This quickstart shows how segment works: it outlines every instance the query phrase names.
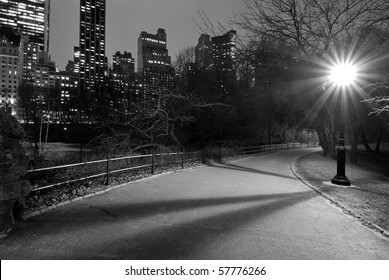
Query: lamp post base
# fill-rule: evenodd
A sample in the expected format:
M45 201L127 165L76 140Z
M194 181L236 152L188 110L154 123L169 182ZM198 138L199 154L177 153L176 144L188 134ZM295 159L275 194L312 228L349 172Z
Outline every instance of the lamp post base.
M350 186L351 184L351 183L346 176L338 175L336 175L331 181L332 184L340 185L345 186Z
M346 186L350 186L351 184L345 174L345 170L346 152L346 148L345 148L343 139L339 139L339 144L341 144L336 147L337 155L337 174L331 181L331 183L338 185Z

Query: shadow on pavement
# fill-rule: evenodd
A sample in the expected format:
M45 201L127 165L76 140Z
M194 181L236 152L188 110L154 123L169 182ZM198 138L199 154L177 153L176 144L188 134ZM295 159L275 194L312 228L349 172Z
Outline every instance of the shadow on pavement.
M128 234L128 236L122 236L121 240L110 241L99 244L99 251L104 252L111 251L106 257L129 259L190 259L194 257L193 253L199 250L206 249L206 245L218 240L228 232L241 229L246 224L253 220L259 220L264 218L272 213L317 196L313 190L306 192L302 192L268 197L267 199L276 199L275 201L250 207L240 210L226 212L212 216L191 221L187 223L181 223L174 226L160 226L156 229L136 235ZM260 200L266 200L266 196L258 199ZM123 244L119 247L117 244ZM92 258L95 256L87 256Z
M97 209L111 217L128 220L142 218L159 214L163 214L194 209L206 207L212 207L224 205L233 204L252 202L257 202L274 200L287 197L293 197L307 194L306 192L286 193L279 194L257 195L248 196L230 197L204 198L194 199L169 200L141 203L134 203L117 205L106 207L103 205L95 206L82 203L76 203L78 204ZM75 212L72 216L76 217L73 221L78 217L84 219L86 215L78 215Z
M251 221L262 219L274 212L312 198L318 195L313 191L278 194L251 196L178 200L116 205L112 206L102 205L93 206L84 204L73 207L63 215L53 212L33 218L21 225L22 229L0 243L0 247L5 254L7 254L4 249L10 249L13 254L12 258L36 259L190 259L196 250L201 250L204 246L218 240L222 234L231 231L238 230ZM148 225L146 229L138 230L134 234L133 219L171 212L175 212L205 207L212 207L247 202L258 203L239 210L224 210L220 214L220 209L210 216L175 224L165 224L141 220ZM20 257L12 250L13 246L20 249ZM1 259L6 259L6 255L0 253ZM115 228L114 232L110 234L109 228Z
M208 166L212 166L213 167L229 169L234 170L247 172L256 173L264 175L274 176L284 178L290 179L297 180L297 178L276 173L260 170L246 167L232 164L214 163L209 163Z

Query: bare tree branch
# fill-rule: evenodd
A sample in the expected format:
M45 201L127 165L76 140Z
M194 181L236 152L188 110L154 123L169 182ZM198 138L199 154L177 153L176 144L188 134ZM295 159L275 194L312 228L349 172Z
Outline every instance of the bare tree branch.
M282 39L301 53L307 55L315 54L319 51L326 52L331 45L335 40L355 33L356 30L362 26L377 24L381 24L388 21L389 9L387 1L383 0L361 0L349 1L329 0L325 1L321 0L243 0L247 9L235 17L234 24L240 28L246 31L251 35L272 37L276 39Z

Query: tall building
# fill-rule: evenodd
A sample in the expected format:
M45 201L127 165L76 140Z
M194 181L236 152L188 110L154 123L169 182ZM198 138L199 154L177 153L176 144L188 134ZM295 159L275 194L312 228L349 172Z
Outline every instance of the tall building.
M132 56L132 53L124 51L124 53L117 51L113 56L113 66L111 76L111 83L113 87L114 93L114 102L116 102L115 106L119 107L123 110L125 114L129 113L134 106L138 95L137 80L135 74L135 60Z
M215 94L217 94L220 101L227 102L231 101L236 85L237 81L236 77L236 73L234 65L236 56L236 31L230 30L225 34L220 36L212 37L212 58L213 66L215 71L215 75L216 81L214 89Z
M35 43L30 41L29 36L24 36L23 34L21 42L21 48L23 52L23 67L22 78L23 82L31 84L33 83L33 72L35 71L35 67L39 64L39 59L40 55L44 54L48 54L47 52L45 53L40 51L40 47L39 43Z
M80 72L80 47L74 46L73 57L73 64L74 62L73 68L73 72L79 74Z
M106 20L106 0L80 0L80 12L79 57L80 90L81 94L84 94L87 100L92 101L98 97L104 88L107 74L107 59L105 55L105 42ZM75 48L75 55L77 50Z
M203 34L199 37L197 46L195 48L195 61L198 67L202 68L206 68L211 65L212 61L212 45L211 36L207 34Z
M236 31L230 30L225 34L220 36L212 37L212 59L215 65L220 66L222 70L226 70L227 71L231 69L233 65L235 59L236 51Z
M11 41L16 38L12 38L8 39L5 35L0 35L0 88L0 106L6 103L12 106L15 102L17 97L17 92L21 79L21 75L22 59L21 52L19 40ZM19 38L20 41L20 35Z
M24 33L22 35L28 35L32 43L37 43L40 51L48 52L49 48L50 4L50 0L0 0L0 26L7 26L13 28L14 32Z
M164 29L160 28L157 32L157 34L150 34L144 31L140 35L138 39L138 74L142 76L144 94L150 94L150 91L165 89L174 87L174 70L171 64L171 58L168 54L167 43L167 36Z

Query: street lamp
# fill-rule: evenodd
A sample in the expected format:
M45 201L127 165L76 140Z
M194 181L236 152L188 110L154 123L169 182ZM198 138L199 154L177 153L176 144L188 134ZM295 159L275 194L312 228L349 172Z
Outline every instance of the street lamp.
M357 74L357 70L356 66L349 63L341 63L332 67L331 72L330 79L339 89L341 93L341 126L339 134L338 145L336 148L337 154L337 173L335 177L331 180L331 183L346 186L350 186L351 184L345 174L345 167L346 149L344 145L344 129L345 123L344 96L346 91L355 81Z

